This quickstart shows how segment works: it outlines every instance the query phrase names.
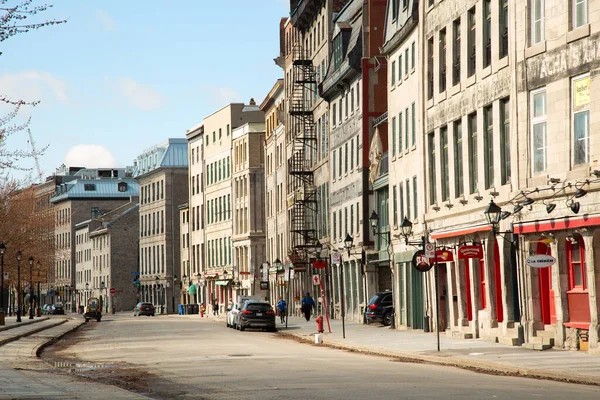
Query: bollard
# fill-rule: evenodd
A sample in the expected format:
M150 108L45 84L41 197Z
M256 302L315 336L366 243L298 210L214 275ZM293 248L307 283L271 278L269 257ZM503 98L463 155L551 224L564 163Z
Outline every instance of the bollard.
M317 334L315 334L315 344L322 344L323 342L323 335L319 333Z

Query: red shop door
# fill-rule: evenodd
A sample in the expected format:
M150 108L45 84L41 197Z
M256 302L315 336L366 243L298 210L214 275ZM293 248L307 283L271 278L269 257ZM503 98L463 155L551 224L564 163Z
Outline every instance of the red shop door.
M556 322L556 313L554 301L554 292L552 288L551 267L547 267L538 269L539 286L540 296L540 313L542 321L544 325L555 324ZM537 244L536 254L540 254L551 255L551 250L549 246L541 242Z
M497 241L494 241L494 268L495 286L496 308L496 314L498 322L503 322L503 301L501 279L501 267L499 253L499 247Z
M468 321L472 321L472 312L471 289L470 266L470 261L471 260L467 259L462 261L465 269L465 281L466 299L467 317Z

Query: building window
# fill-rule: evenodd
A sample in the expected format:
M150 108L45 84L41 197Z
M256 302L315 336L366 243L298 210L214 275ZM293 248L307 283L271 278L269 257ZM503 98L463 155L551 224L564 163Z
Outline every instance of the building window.
M486 189L490 189L494 183L494 169L493 146L493 109L491 105L483 108L484 126L484 154L485 176L484 175Z
M433 44L433 37L429 38L427 43L428 59L427 69L428 79L428 97L427 95L428 100L433 99L433 91L434 93L433 85L434 81L433 68L433 62L434 58L433 49L434 45Z
M511 168L510 145L510 103L508 98L500 100L500 125L501 165L501 184L503 185L509 183L511 179Z
M392 20L394 20L397 18L398 14L398 1L400 0L392 0L391 3L391 8L392 8L391 12L392 16Z
M589 108L590 98L590 75L585 75L572 79L572 111L573 143L574 165L590 163L590 112Z
M339 228L338 233L339 231L339 236L340 240L343 240L344 238L343 234L342 219L342 209L338 210L338 214Z
M338 165L339 169L338 170L339 174L339 178L343 177L342 176L342 169L343 163L342 165L343 160L342 153L342 148L340 147L338 151Z
M402 75L403 57L401 53L398 58L398 78L400 82L402 79Z
M546 168L546 93L545 88L531 92L531 119L532 145L533 173L543 172Z
M429 158L428 162L429 166L429 194L430 204L432 205L436 203L436 185L435 152L435 136L433 132L428 134L428 140Z
M588 24L588 0L572 0L572 20L571 25L572 29L575 29L587 24Z
M349 146L348 142L346 142L344 148L344 173L346 174L348 173L348 169L349 153L348 155Z
M412 135L411 142L412 146L415 146L416 138L416 106L414 102L411 105L411 114L412 132L411 130Z
M459 17L458 19L453 22L453 58L452 62L453 76L453 85L457 85L460 81L461 65L460 66L461 60L461 21Z
M531 39L530 44L533 45L539 43L545 39L545 0L531 0L530 15L531 13Z
M341 64L343 60L342 36L340 32L334 39L333 43L333 47L334 69L338 69Z
M398 211L397 207L398 203L397 194L397 187L394 185L392 189L393 203L393 225L396 226L398 225Z
M449 180L448 161L449 163L448 154L448 143L447 126L445 126L440 129L440 139L441 161L441 181L442 201L448 200L449 196Z
M335 210L332 214L333 216L333 241L335 242L337 238L337 218Z
M399 199L399 208L400 218L403 219L406 215L404 212L404 196L403 183L401 182L400 181L398 189L399 191L398 195Z
M392 134L392 145L391 152L393 158L395 156L396 146L396 117L393 117L391 120L392 130L391 128Z
M414 70L415 68L415 61L416 53L415 55L416 49L416 45L414 41L413 41L411 45L411 69Z
M405 108L405 127L404 125L405 133L404 131L405 138L404 142L405 149L408 149L409 141L409 109L407 108Z
M404 113L400 112L398 118L398 133L399 131L398 138L398 150L400 156L402 154L403 144L403 114Z
M417 176L414 176L413 179L413 205L413 213L415 218L418 218L418 213L417 186Z
M484 0L483 5L483 50L484 48L483 66L484 68L488 67L491 63L491 0Z
M351 139L350 144L350 155L349 153L350 159L350 170L353 170L354 166L354 139Z
M508 54L508 0L500 0L499 11L499 59L505 58Z
M468 35L467 40L468 58L469 56L468 64L468 68L467 73L470 78L476 71L476 21L475 6L468 11Z
M405 50L405 57L404 64L405 66L404 71L405 75L408 75L409 71L409 50L407 47Z
M463 152L462 145L463 147L462 134L462 122L460 119L454 122L453 130L454 140L454 167L455 189L455 197L459 197L463 195Z
M585 259L585 247L582 236L576 233L573 237L567 239L566 245L566 249L569 271L569 290L577 289L582 290L587 290Z
M406 186L406 212L407 218L411 219L410 200L410 181L408 178L405 182ZM416 216L416 213L413 213L413 220Z
M439 91L443 93L446 89L446 29L442 29L439 33Z
M391 71L391 84L393 87L396 83L396 63L394 60L392 63L392 67L390 73Z
M468 115L468 124L469 134L468 138L469 158L469 179L470 193L474 193L478 190L477 161L478 161L477 154L477 116L476 112Z

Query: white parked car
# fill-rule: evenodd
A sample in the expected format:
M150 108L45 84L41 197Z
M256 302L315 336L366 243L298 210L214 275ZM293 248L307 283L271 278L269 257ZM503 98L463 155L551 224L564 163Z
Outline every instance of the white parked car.
M238 328L235 326L237 320L235 317L237 313L241 310L246 300L261 300L260 296L240 296L237 300L231 307L227 309L226 318L226 323L227 327L234 328Z

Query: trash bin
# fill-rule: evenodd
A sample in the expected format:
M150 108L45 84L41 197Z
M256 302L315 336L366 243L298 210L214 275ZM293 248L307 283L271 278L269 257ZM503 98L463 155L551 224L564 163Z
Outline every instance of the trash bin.
M199 305L197 304L191 304L192 308L191 306L192 312L189 314L195 314L193 315L199 314Z
M184 315L185 313L184 305L183 304L179 304L178 307L178 314L180 315Z
M191 315L189 314L193 314L193 304L187 304L185 305L186 309L186 314Z
M83 314L84 312L84 306L80 305L78 308L78 312L79 314Z

